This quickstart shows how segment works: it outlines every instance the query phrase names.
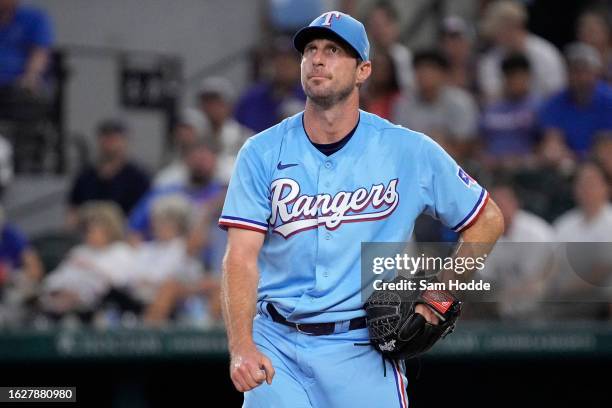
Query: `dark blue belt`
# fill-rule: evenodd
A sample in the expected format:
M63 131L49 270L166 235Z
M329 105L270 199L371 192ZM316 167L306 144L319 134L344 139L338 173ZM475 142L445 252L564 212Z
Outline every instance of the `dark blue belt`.
M320 323L295 323L287 321L286 318L281 315L271 303L267 303L267 309L273 321L293 328L302 333L317 336L334 334L336 327L336 322ZM362 329L366 327L366 316L352 319L349 322L348 330Z

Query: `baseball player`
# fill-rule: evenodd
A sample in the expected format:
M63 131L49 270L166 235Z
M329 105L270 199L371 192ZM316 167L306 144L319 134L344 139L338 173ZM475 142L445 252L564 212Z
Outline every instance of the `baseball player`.
M294 45L301 54L301 80L307 99L304 111L249 139L240 151L219 224L229 232L223 275L223 307L231 356L230 375L237 390L244 393L244 407L408 407L404 366L398 361L382 361L379 353L373 347L357 347L355 343L369 341L361 293L360 242L397 242L409 240L416 217L426 211L460 233L465 242L495 242L503 227L502 217L486 191L468 175L431 138L393 124L359 109L359 88L370 76L369 43L363 24L348 15L334 11L323 14L294 36ZM438 317L423 303L415 309L434 325Z

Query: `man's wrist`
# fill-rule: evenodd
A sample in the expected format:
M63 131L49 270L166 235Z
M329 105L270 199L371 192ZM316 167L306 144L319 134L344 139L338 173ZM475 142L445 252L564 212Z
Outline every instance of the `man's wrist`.
M239 351L245 350L247 349L256 348L255 344L251 336L247 336L249 337L243 337L239 340L234 341L230 342L229 347L230 354L233 354Z

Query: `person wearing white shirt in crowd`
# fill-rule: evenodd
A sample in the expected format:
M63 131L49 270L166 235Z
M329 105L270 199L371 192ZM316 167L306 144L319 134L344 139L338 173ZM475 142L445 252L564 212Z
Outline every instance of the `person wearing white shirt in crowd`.
M482 28L485 35L491 39L493 47L480 59L478 70L478 80L481 91L486 101L492 102L502 95L503 81L501 69L501 62L505 55L512 52L525 54L528 59L532 70L532 90L536 96L544 98L553 94L565 87L567 80L567 75L562 56L555 46L546 40L529 32L526 27L528 16L524 5L519 2L507 0L498 0L488 5L485 10Z
M128 290L135 300L145 305L153 303L158 291L165 281L172 279L188 282L197 280L202 272L202 265L188 253L186 238L192 218L192 205L183 195L165 195L155 201L152 208L152 240L141 243L136 250L134 268L130 275Z
M425 133L436 141L452 156L459 161L468 155L477 133L478 109L476 102L470 93L460 88L448 85L449 63L447 57L438 49L424 49L415 53L413 60L415 75L415 88L413 92L408 92L398 98L393 109L392 121L413 130Z
M133 268L133 249L123 241L124 235L124 223L122 211L117 205L111 202L92 201L84 205L81 211L81 217L84 234L84 242L71 250L64 261L42 282L42 295L40 299L42 309L56 315L63 315L69 313L82 313L93 312L105 296L111 289L124 287L128 281L130 273Z
M558 241L563 242L612 242L612 205L609 200L610 196L605 174L598 163L587 161L581 165L576 175L574 190L574 197L578 206L564 214L554 222Z
M172 131L172 146L163 161L165 165L156 173L153 183L154 187L163 187L172 185L185 183L188 179L188 167L186 163L186 158L190 150L197 142L203 138L205 133L209 131L210 126L207 120L198 110L192 109L186 109L180 116L178 121Z
M190 228L196 216L192 203L184 196L178 194L161 197L154 202L152 210L152 220L153 240L141 243L137 251L134 271L129 284L129 291L135 301L144 306L143 319L147 324L158 325L166 323L174 311L178 311L182 317L194 324L211 324L218 318L220 281L218 273L205 273L202 263L191 254L187 239ZM201 313L197 316L185 309L186 301L199 306Z
M497 306L497 312L503 319L534 319L542 314L537 312L552 272L554 248L554 230L544 219L522 209L513 187L510 183L497 183L491 191L492 196L502 212L504 218L505 230L503 235L498 241L497 249L489 255L482 276L492 282Z
M210 77L203 81L198 93L199 108L210 124L210 130L207 135L217 148L217 167L215 173L216 180L228 186L233 169L235 160L239 150L247 139L253 135L252 131L239 123L232 117L233 104L235 99L235 92L231 83L228 79L220 77Z
M580 166L576 174L574 186L574 194L577 206L557 219L554 224L557 242L564 243L559 254L559 273L555 276L553 296L557 299L569 303L562 309L566 317L593 318L602 316L602 300L609 299L609 290L605 289L612 283L612 206L609 200L609 188L604 171L596 162L588 161Z

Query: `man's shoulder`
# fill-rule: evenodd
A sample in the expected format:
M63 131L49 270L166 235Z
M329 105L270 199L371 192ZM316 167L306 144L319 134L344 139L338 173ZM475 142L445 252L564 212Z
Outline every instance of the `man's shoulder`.
M567 232L571 232L576 224L582 219L582 214L579 208L574 208L564 213L560 216L553 222L553 226L557 234L561 234Z
M374 130L386 137L402 137L416 140L425 137L422 133L417 132L410 129L394 123L375 114L364 111L360 111L361 113L360 118L361 122L364 126L368 127L370 131Z

